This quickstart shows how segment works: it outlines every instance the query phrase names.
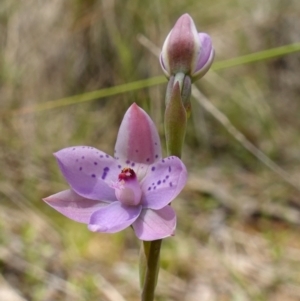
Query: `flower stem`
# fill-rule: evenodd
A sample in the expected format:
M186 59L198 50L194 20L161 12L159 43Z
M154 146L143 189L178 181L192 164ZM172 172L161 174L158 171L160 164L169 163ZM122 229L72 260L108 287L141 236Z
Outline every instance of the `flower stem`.
M153 301L154 299L154 294L158 276L159 269L160 247L161 249L162 240L153 240L155 241L146 242L148 241L143 241L143 252L146 258L146 268L144 276L140 278L143 279L141 299L141 301Z
M180 158L182 153L182 149L185 135L187 120L187 111L191 108L189 107L190 99L190 91L191 85L190 81L186 81L183 74L179 74L177 77L173 78L169 81L166 97L165 126L165 131L167 146L167 151L169 156L174 155ZM141 301L154 301L154 294L157 282L159 270L159 265L160 251L162 240L155 240L153 241L143 241L143 244L141 248L140 261L140 282L142 290ZM184 106L181 93L183 94L186 107ZM186 84L187 88L183 87L184 83Z

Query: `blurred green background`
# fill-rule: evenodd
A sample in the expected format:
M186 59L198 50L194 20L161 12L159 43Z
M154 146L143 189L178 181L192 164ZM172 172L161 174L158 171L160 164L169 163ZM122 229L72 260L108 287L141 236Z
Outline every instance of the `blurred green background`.
M139 243L130 229L114 235L90 233L85 226L64 218L42 202L42 198L68 188L51 153L68 146L77 145L94 146L112 155L119 124L125 111L132 102L136 102L151 115L158 127L164 147L163 126L164 97L166 82L156 76L162 75L158 60L152 52L161 47L166 36L180 15L187 12L192 16L198 29L211 35L216 53L213 69L195 86L207 97L193 98L193 112L189 122L183 159L189 170L189 182L174 204L178 217L177 235L164 241L161 257L162 268L157 289L157 300L203 301L252 300L300 300L300 134L300 84L299 80L300 56L298 52L289 53L288 47L280 56L273 57L275 48L300 42L300 2L296 0L200 0L173 1L145 0L25 0L1 0L0 8L0 245L0 301L100 300L109 301L139 300L138 271ZM223 62L249 54L269 50L262 61L256 53L252 63L227 68ZM158 84L118 86L154 77ZM112 88L98 94L85 93Z

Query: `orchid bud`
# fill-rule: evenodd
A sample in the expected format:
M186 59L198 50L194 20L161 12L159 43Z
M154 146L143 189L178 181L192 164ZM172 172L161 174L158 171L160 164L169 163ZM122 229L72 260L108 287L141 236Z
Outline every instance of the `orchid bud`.
M188 14L183 14L177 21L175 25L167 37L164 43L160 57L160 61L163 71L168 78L178 73L183 73L191 77L192 81L194 81L204 76L209 69L214 59L214 50L212 46L212 42L210 36L205 33L198 33L193 20Z

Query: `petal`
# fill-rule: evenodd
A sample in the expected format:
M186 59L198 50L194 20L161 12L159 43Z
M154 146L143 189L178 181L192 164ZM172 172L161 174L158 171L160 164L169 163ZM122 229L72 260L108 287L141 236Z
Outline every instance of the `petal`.
M187 172L185 166L181 160L175 156L171 156L157 162L150 166L144 179L141 183L141 187L143 192L142 197L142 204L144 208L159 209L163 208L173 200L181 191L185 185L187 178Z
M193 62L193 58L195 53L199 48L199 43L197 30L193 20L188 14L184 14L178 19L171 32L167 42L168 44L167 53L169 60L170 69L170 73L175 74L179 72L182 72L186 74L190 73L192 68Z
M161 158L161 149L159 135L153 122L146 112L134 103L130 107L125 114L121 124L117 138L115 149L115 158L122 161L121 162L133 167L135 163L140 163L149 165Z
M175 212L171 206L167 206L159 210L146 209L142 211L138 219L133 223L133 227L137 237L142 240L146 241L150 241L160 239L162 239L166 237L173 236L175 231L176 225L176 216Z
M105 203L97 201L84 198L80 196L71 190L67 190L60 192L43 199L46 203L59 212L69 218L75 221L88 224L91 216L93 212L94 212L101 207L105 205Z
M201 47L200 51L198 55L194 70L192 76L196 79L197 79L203 76L209 69L213 62L214 58L214 51L211 38L208 34L204 33L198 33L198 35Z
M168 45L168 43L172 30L168 35L164 42L160 56L160 63L163 71L167 78L169 78L171 76L170 69L168 54L168 49L167 51Z
M197 64L196 64L194 72L198 72L205 65L209 58L212 50L212 42L211 38L208 34L204 33L198 33L198 37L200 42L200 51L197 58Z
M137 219L141 212L142 208L141 206L127 206L123 205L119 202L114 202L101 208L92 214L88 227L90 231L96 232L100 232L113 233L121 231L129 226Z
M114 189L110 187L111 183L117 180L121 166L118 167L116 160L103 152L92 147L82 146L75 147L71 147L61 150L54 154L58 162L60 168L64 176L71 187L75 192L83 197L90 199L98 200L115 201L116 199Z

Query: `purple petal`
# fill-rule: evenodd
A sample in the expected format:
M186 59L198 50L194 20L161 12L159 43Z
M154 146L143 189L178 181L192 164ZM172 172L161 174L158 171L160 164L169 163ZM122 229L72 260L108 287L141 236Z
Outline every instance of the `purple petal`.
M110 187L112 182L117 180L118 178L119 171L116 160L103 152L94 148L85 146L78 146L76 147L71 147L61 150L54 154L58 162L60 168L64 176L71 187L76 193L86 198L96 200L115 201L116 199L114 189Z
M204 33L198 33L198 35L201 47L200 50L197 60L196 65L193 71L193 76L196 78L202 77L209 69L213 62L214 58L214 51L211 38L208 34Z
M141 183L141 187L143 192L142 197L142 202L143 208L160 209L164 207L172 201L181 191L185 185L187 178L187 172L185 167L181 160L175 156L171 156L149 166L147 173L144 179Z
M67 190L60 192L43 199L46 203L59 212L69 218L75 221L88 224L91 216L93 212L94 212L101 207L105 205L105 203L97 201L84 198L80 196L71 190Z
M161 149L159 135L153 122L146 112L139 107L134 102L125 114L120 127L115 148L115 157L122 162L122 164L126 163L129 167L133 163L151 164L161 158Z
M201 48L198 59L196 67L194 71L195 72L199 71L206 63L210 56L212 49L212 43L211 39L209 35L205 33L198 33L199 40L200 42Z
M171 76L170 71L171 71L170 68L168 54L168 43L170 35L172 31L171 31L168 35L163 45L161 55L160 53L160 58L159 58L162 69L167 78L169 78Z
M138 219L133 223L133 227L136 234L139 239L146 241L151 241L153 240L162 239L166 237L173 236L175 231L176 225L176 215L174 210L169 206L167 206L159 210L155 210L147 209L142 211Z
M167 53L166 55L169 61L170 71L169 73L175 74L179 72L182 72L186 74L191 72L193 57L194 57L195 49L197 49L197 31L193 20L188 14L184 14L178 19L165 43L167 43Z
M123 205L119 202L114 202L101 208L92 214L88 227L90 231L96 232L100 232L113 233L118 232L126 228L132 224L138 217L141 212L142 208L141 206L127 206Z

